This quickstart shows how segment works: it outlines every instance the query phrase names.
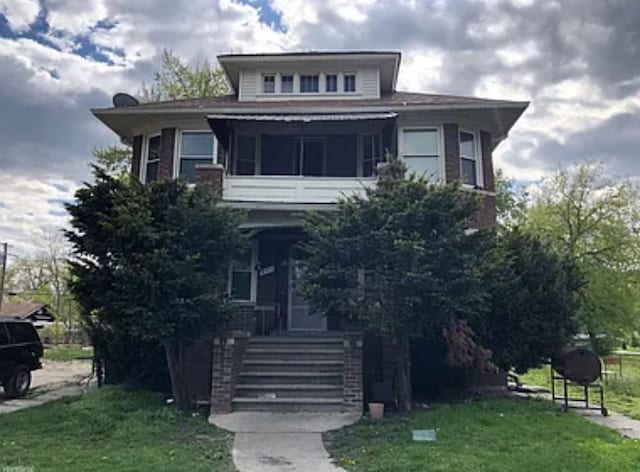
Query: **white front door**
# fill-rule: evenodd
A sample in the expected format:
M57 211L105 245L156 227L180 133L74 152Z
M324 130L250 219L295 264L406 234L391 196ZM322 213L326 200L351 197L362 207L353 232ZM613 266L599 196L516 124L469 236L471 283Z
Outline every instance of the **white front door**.
M292 248L292 255L289 262L289 312L288 326L290 331L326 331L326 317L318 313L312 313L309 305L302 295L301 290L301 284L306 270L303 264L292 256L295 252Z

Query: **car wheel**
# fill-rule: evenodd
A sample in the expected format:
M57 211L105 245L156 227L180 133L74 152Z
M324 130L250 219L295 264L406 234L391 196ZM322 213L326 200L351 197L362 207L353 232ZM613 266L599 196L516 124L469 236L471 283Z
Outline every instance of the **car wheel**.
M11 376L6 382L4 386L6 396L10 398L20 398L25 396L29 389L31 382L31 373L28 367L21 365L16 368Z

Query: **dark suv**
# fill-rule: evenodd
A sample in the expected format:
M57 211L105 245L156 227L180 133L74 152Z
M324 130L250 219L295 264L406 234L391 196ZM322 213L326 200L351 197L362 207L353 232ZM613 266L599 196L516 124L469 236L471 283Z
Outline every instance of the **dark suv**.
M12 398L23 397L27 393L31 383L31 371L42 368L40 360L43 354L43 348L40 338L31 322L15 319L0 318L0 383L4 387L5 397Z

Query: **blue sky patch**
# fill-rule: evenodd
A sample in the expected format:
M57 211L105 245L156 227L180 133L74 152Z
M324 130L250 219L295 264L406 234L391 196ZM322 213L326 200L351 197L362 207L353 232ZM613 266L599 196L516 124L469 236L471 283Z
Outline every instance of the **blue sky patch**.
M251 6L257 9L259 13L259 18L261 23L265 24L275 30L286 33L287 31L286 27L282 23L282 15L271 7L269 0L238 0L239 3Z

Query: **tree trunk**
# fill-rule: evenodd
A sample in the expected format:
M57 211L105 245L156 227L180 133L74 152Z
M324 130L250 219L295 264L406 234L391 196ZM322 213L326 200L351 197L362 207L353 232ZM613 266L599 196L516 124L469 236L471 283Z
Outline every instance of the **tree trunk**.
M165 348L168 366L172 388L172 392L174 403L179 410L189 410L191 406L189 396L189 390L188 381L186 373L186 350L183 341L175 341L172 343L166 344Z
M412 407L411 374L410 343L408 337L402 336L397 339L397 353L396 376L395 388L398 401L398 411L405 412L411 411Z

